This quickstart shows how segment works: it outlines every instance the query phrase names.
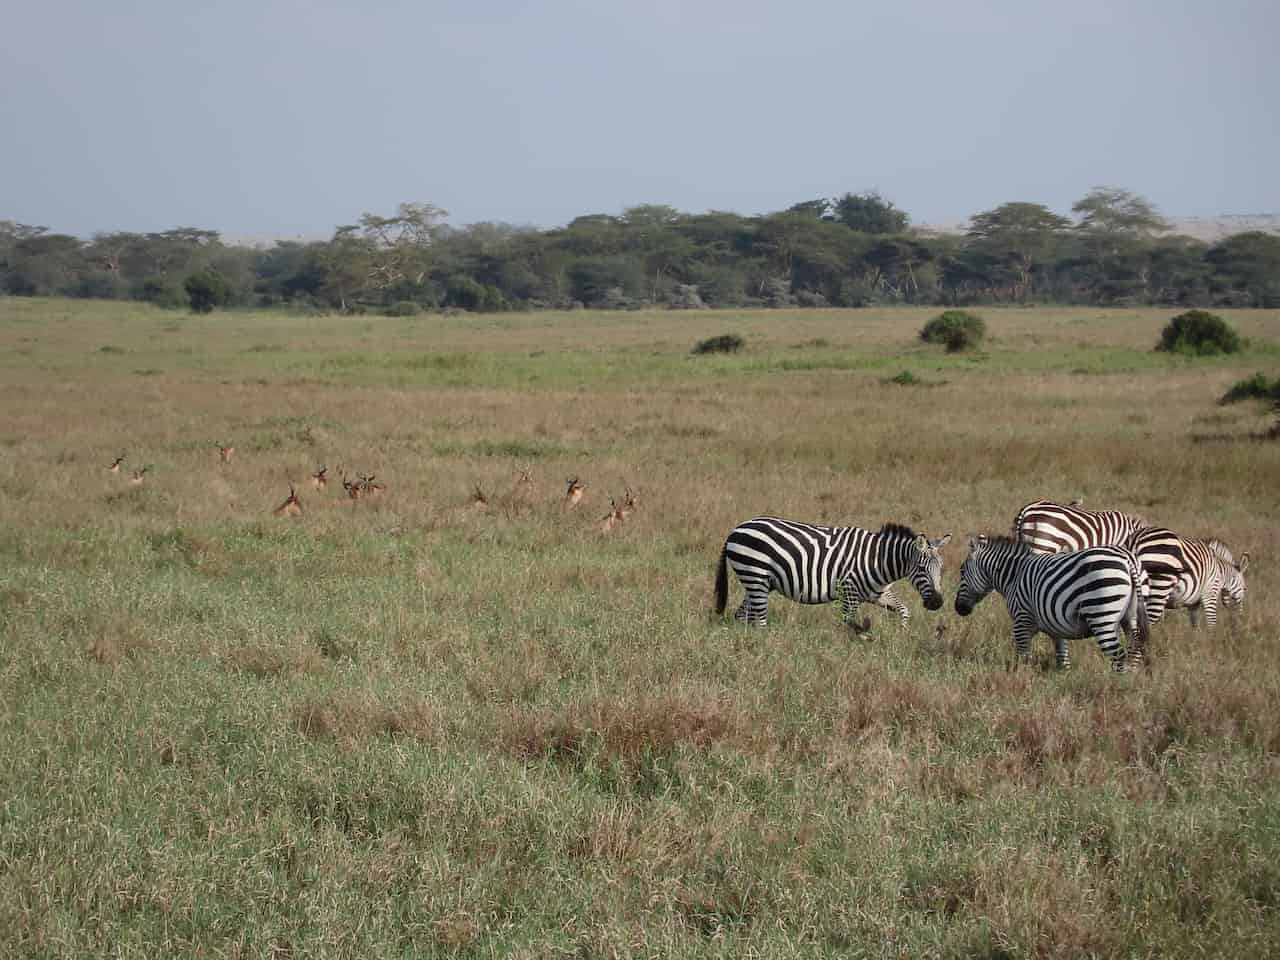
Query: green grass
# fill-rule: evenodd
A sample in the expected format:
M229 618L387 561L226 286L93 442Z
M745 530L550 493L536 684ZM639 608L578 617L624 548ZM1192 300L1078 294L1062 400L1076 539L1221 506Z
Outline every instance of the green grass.
M948 357L914 340L929 310L815 311L312 318L252 312L190 317L126 304L0 299L0 606L0 956L456 956L1266 956L1280 943L1279 580L1267 548L1280 537L1280 444L1255 440L1271 415L1253 405L1217 406L1228 386L1260 369L1273 374L1280 313L1237 311L1228 319L1251 343L1243 354L1189 361L1149 350L1170 311L990 310L985 353ZM1059 675L1044 637L1034 667L1010 672L1010 623L997 597L966 618L925 612L909 587L910 628L875 609L871 639L849 635L832 609L775 601L766 632L708 618L713 564L728 529L757 512L873 526L890 519L956 538L946 553L948 595L970 532L1005 531L1020 505L1043 495L1141 511L1157 522L1252 552L1248 600L1210 635L1176 612L1155 628L1149 673L1112 677L1089 641L1076 641L1073 672ZM355 504L343 497L337 471L377 474L387 493ZM731 329L747 340L734 356L689 356L694 343ZM598 523L627 486L640 506L611 536ZM272 516L293 482L306 509L296 520ZM570 476L588 484L581 508L561 504ZM333 479L323 492L306 481L322 462ZM218 465L215 441L238 446L232 465ZM906 368L928 391L885 382ZM104 469L124 450L124 473Z

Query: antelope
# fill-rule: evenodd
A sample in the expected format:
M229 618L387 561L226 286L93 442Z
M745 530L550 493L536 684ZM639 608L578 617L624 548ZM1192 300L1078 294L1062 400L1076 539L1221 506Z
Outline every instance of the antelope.
M532 475L530 471L522 469L518 472L514 487L514 491L520 491L528 489L532 484Z
M347 478L344 471L341 475L341 481L344 489L351 500L357 501L361 498L363 491L363 483L359 480L355 483L350 482Z
M638 503L630 487L624 487L624 499L619 511L621 519L624 519L632 513L638 505Z
M221 464L230 464L234 456L236 449L234 445L224 445L216 443Z
M290 484L290 493L287 499L273 510L274 516L300 516L303 512L300 500L297 498L293 484Z
M611 508L609 513L600 521L600 532L606 534L611 532L625 521L625 514L622 507L621 508L612 497L610 500Z
M131 485L138 486L143 484L145 475L150 467L144 466L143 467L133 472L129 482Z
M472 508L478 511L484 511L488 509L489 503L487 496L483 492L481 484L476 483L472 499Z
M564 501L564 505L565 509L577 507L582 500L585 484L581 483L579 477L575 476L567 480L567 489Z
M124 453L123 453L117 457L107 469L114 474L119 474L122 464L126 458Z
M311 475L311 483L314 489L319 490L324 490L327 486L327 467L323 464L317 472Z
M357 474L359 482L364 492L374 497L378 497L385 491L385 486L374 482L377 475L367 475Z

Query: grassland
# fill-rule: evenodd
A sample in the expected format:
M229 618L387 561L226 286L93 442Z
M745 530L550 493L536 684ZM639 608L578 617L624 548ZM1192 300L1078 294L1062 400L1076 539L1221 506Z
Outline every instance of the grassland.
M115 303L0 300L0 955L11 957L771 956L1264 956L1280 950L1280 573L1280 443L1253 440L1273 419L1261 406L1214 404L1236 379L1280 369L1280 312L1227 313L1252 346L1239 357L1188 361L1151 352L1168 311L986 310L989 346L978 356L948 356L914 342L926 310L497 315L400 319L236 313L199 318ZM969 532L1005 530L1019 505L1042 495L1141 510L1157 522L1252 553L1249 599L1213 633L1191 631L1181 611L1155 629L1150 672L1114 677L1082 640L1071 673L1056 673L1042 637L1036 667L1012 672L1007 614L994 597L969 618L926 613L913 593L910 629L877 610L871 639L849 635L832 609L775 602L767 632L708 619L713 564L726 531L758 511L870 526L889 519L957 537L946 553L949 596ZM355 504L304 485L318 464L377 474L387 495ZM626 484L639 492L640 509L611 537L596 526ZM690 357L695 341L729 331L748 339L740 355ZM562 511L563 479L577 473L588 484L583 508ZM271 515L297 481L305 515ZM215 442L237 445L232 464L219 466ZM517 470L532 471L533 491L513 493ZM475 483L490 494L488 511L470 506ZM130 486L127 470L146 465L146 483ZM126 474L104 469L123 450Z

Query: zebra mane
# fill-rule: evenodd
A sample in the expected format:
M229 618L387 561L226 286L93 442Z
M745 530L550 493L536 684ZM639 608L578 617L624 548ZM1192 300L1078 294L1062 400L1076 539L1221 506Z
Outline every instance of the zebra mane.
M1034 551L1030 542L1005 535L985 535L987 548L1003 548L1015 555L1032 555Z
M1228 563L1234 564L1234 559L1232 554L1228 547L1223 543L1215 538L1207 541L1206 547L1220 559Z
M893 523L884 523L879 531L879 535L896 539L904 539L913 540L917 537L917 533L909 527L901 524Z

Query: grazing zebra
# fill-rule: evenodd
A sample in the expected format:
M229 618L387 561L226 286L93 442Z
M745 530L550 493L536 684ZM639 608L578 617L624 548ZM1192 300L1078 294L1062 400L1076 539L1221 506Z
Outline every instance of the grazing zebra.
M951 539L949 534L934 541L898 524L886 524L877 532L854 527L820 526L772 517L757 517L732 529L721 551L715 583L715 613L724 614L728 593L727 568L730 564L747 594L734 615L737 620L756 625L766 626L770 592L776 591L793 600L808 604L830 603L839 598L845 623L863 631L870 629L870 620L857 625L856 614L859 604L866 601L898 612L904 626L910 618L907 608L895 595L890 585L908 576L930 611L942 607L940 549Z
M1121 545L1137 530L1148 525L1142 516L1114 511L1091 512L1078 509L1080 499L1066 505L1039 499L1023 507L1016 516L1013 527L1013 538L1029 543L1035 552L1048 554L1079 550L1092 546Z
M1233 606L1243 602L1246 587L1243 575L1248 566L1249 554L1243 554L1239 563L1235 563L1229 550L1219 541L1184 538L1165 528L1143 528L1133 535L1126 545L1138 558L1149 575L1151 587L1148 609L1151 624L1158 622L1167 608L1186 606L1191 624L1197 627L1201 609L1208 627L1216 627L1219 599L1224 605Z
M1150 583L1137 558L1125 548L1107 546L1050 555L1036 553L1028 543L1005 537L978 536L970 541L968 556L962 566L955 607L957 613L966 617L993 588L1004 596L1013 622L1013 639L1018 658L1026 661L1032 636L1042 631L1054 639L1057 665L1066 669L1070 664L1067 640L1093 635L1104 655L1110 657L1116 670L1124 670L1124 652L1119 645L1119 632L1122 628L1129 639L1129 660L1135 666L1142 660L1150 626L1145 603Z

